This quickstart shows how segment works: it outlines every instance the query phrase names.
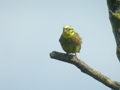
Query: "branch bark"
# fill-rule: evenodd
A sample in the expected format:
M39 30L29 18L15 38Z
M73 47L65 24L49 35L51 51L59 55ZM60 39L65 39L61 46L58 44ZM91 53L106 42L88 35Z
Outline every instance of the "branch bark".
M50 57L54 59L55 59L69 63L74 65L80 69L81 71L82 72L87 74L100 82L109 87L115 90L120 90L120 83L116 81L111 80L111 79L99 72L95 70L89 66L84 62L81 60L76 57L78 56L72 55L67 55L64 53L54 51L50 53Z
M113 31L117 46L116 47L116 53L119 60L120 62L120 0L107 0L108 7L109 11L109 17L112 27Z

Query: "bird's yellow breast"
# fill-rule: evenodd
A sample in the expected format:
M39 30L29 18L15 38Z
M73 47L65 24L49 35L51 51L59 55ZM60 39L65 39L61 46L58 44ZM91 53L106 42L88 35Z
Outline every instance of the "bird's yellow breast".
M63 32L62 34L64 38L70 38L70 37L74 36L75 32L73 31L69 31L67 32Z

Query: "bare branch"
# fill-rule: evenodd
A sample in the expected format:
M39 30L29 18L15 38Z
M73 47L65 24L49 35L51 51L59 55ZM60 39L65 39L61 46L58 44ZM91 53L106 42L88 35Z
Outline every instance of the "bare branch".
M76 57L77 56L71 55L67 55L64 53L59 52L55 51L54 51L50 53L50 57L54 59L55 59L69 63L73 64L74 65L80 69L81 71L82 72L87 74L100 82L109 87L115 90L119 90L120 88L120 83L117 82L112 80L106 76L99 72L93 69L81 60Z

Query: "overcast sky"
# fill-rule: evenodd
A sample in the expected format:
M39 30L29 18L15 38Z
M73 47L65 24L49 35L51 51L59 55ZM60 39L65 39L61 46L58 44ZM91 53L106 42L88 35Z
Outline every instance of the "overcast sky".
M90 66L96 70L100 71L100 72L114 80L120 81L120 64L116 56L116 45L114 37L112 32L111 25L109 20L108 11L106 0L0 0L0 90L111 90L109 88L85 74L79 71L79 69L72 65L67 63L58 61L50 58L49 53L54 50L57 51L64 52L61 47L59 41L60 36L64 25L70 25L74 28L76 32L78 32L81 37L83 41L81 51L76 55L80 58Z

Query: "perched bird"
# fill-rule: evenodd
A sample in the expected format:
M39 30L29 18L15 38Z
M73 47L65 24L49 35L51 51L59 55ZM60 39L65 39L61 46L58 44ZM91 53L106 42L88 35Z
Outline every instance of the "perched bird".
M81 39L79 36L74 30L71 26L67 25L63 27L63 32L59 40L60 43L63 49L67 54L71 53L75 53L75 56L77 52L78 53L80 51L81 47L82 40Z

